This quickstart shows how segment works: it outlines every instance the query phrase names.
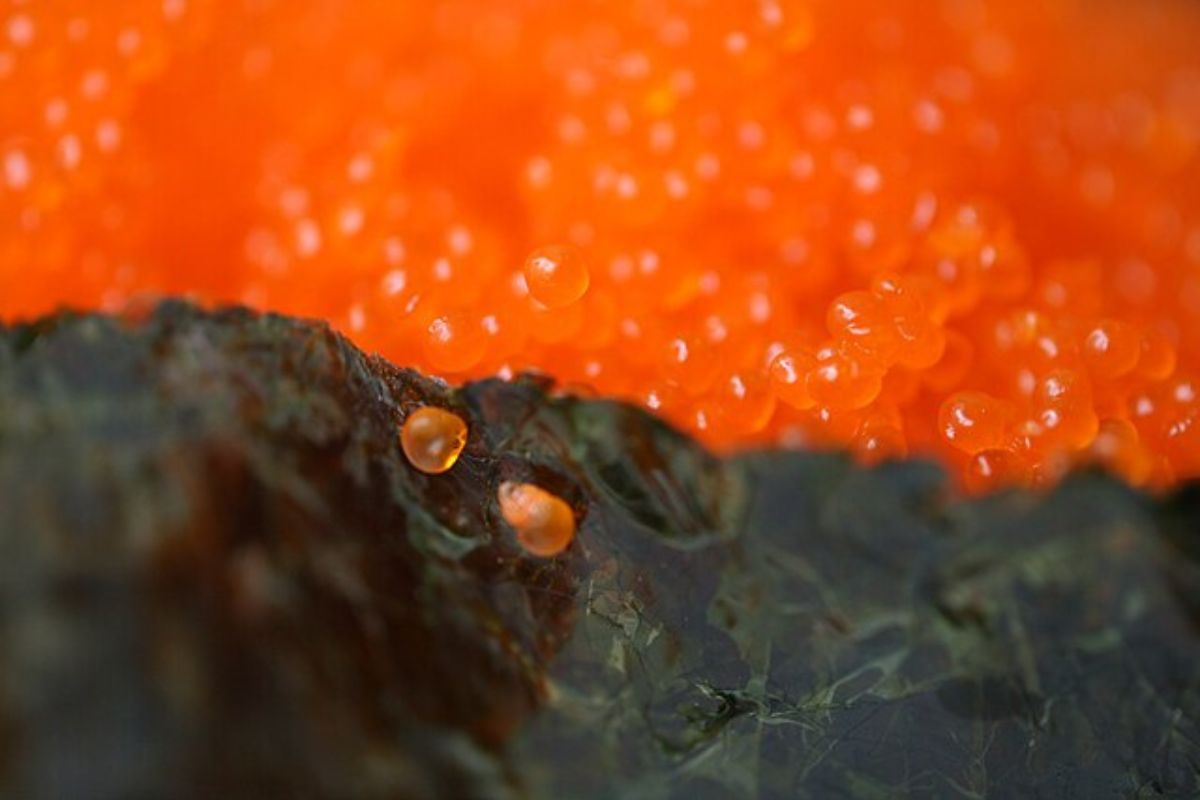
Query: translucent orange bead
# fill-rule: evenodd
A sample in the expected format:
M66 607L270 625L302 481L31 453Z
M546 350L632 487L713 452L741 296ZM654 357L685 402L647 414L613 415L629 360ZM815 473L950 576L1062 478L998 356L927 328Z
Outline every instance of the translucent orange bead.
M1072 370L1054 370L1038 381L1033 400L1038 411L1038 419L1045 431L1047 440L1060 443L1071 449L1080 449L1087 446L1096 435L1099 423L1092 401L1091 389L1086 376Z
M957 210L950 218L932 231L920 259L923 273L939 281L946 293L945 297L951 314L963 315L978 303L983 289L983 284L978 256L985 233L968 205Z
M873 414L862 423L852 443L852 449L862 462L868 464L877 464L885 461L903 458L908 455L908 445L903 431L895 421Z
M1029 486L1041 489L1048 489L1053 487L1066 476L1072 465L1072 461L1068 454L1060 449L1050 449L1044 452L1033 455L1029 472Z
M555 556L566 550L574 539L576 527L574 514L570 506L562 499L533 484L528 483L502 482L498 489L497 497L502 515L507 523L516 531L518 541L524 549L533 555L546 558Z
M665 414L676 411L684 405L686 395L675 385L665 382L650 385L650 386L633 397L634 401L638 402L654 413Z
M488 315L481 320L481 326L484 330L487 338L486 352L488 362L498 362L521 353L526 346L529 335L528 327L530 322L527 316L517 311L514 305L497 308L494 313Z
M936 392L945 392L960 384L970 369L975 356L975 347L967 337L956 330L948 329L945 333L945 344L942 356L936 363L922 373L922 380L927 387Z
M943 402L938 414L939 431L944 439L956 449L972 454L1001 447L1007 439L1008 428L1013 418L1013 410L1009 403L982 392L967 391L956 393Z
M1102 379L1113 379L1127 374L1133 370L1138 363L1141 347L1141 340L1134 326L1115 320L1102 320L1088 330L1084 337L1082 351L1084 362L1091 374Z
M879 396L882 388L881 373L864 364L858 357L828 346L818 353L818 362L807 374L806 387L809 394L817 404L831 410L852 410L866 407Z
M1090 457L1135 485L1142 485L1148 480L1152 464L1140 443L1140 437L1135 427L1127 420L1116 418L1107 418L1099 423L1098 431L1088 450Z
M1170 458L1172 468L1178 478L1192 478L1200 476L1200 409L1193 405L1186 408L1177 410L1166 422L1165 437L1165 453Z
M772 361L769 372L774 391L779 400L798 410L806 410L816 407L816 402L807 389L807 373L816 366L816 356L799 349L790 349L779 353Z
M462 372L474 366L483 358L488 342L487 334L479 321L470 315L462 312L451 312L433 320L428 327L424 347L425 356L437 369L449 372Z
M725 430L722 424L723 420L720 408L715 402L706 399L691 404L684 422L692 433L703 438L707 441L714 441L721 442L725 441Z
M712 346L707 342L697 337L679 336L671 339L665 344L661 366L661 373L666 380L689 394L699 394L713 385L720 368L720 363Z
M920 285L911 279L907 280L891 274L884 274L873 280L872 291L882 302L885 313L890 316L897 338L896 363L911 369L925 369L940 361L945 349L946 341L944 329L930 318Z
M990 492L1003 487L1024 485L1030 481L1031 477L1027 462L1018 453L1005 449L990 449L975 453L965 469L963 475L964 486L970 492L977 494Z
M983 291L990 296L1006 300L1014 300L1022 296L1028 289L1032 281L1032 270L1027 256L1015 241L1011 233L1006 230L982 245L979 254Z
M731 373L722 377L716 398L723 428L732 436L742 436L752 434L762 430L770 420L775 408L776 398L771 386L765 377L755 372L743 371Z
M889 362L901 345L899 334L885 305L878 297L867 291L856 291L842 294L832 302L826 316L826 323L829 333L837 340L851 345L868 356Z
M617 336L616 325L619 311L616 299L611 294L600 291L588 291L582 300L583 310L581 329L573 339L573 344L578 348L592 350L607 350Z
M531 296L547 308L558 308L569 305L580 299L588 291L590 280L589 270L582 257L569 247L551 246L539 249L530 255L525 264L524 274Z
M919 326L915 325L905 328L902 338L902 343L896 358L896 363L909 369L920 370L928 368L939 362L946 350L947 342L945 329L932 323L927 323Z
M916 401L922 388L921 383L921 376L919 372L901 367L896 367L889 370L884 377L880 398L899 406L908 406Z
M1035 309L1026 307L1017 310L999 320L994 327L993 337L1000 350L1010 350L1034 347L1038 339L1052 330L1052 323L1047 315Z
M1071 336L1057 325L1051 317L1035 309L1021 309L997 322L993 330L993 342L995 357L1008 364L1022 366L1037 372L1063 367L1076 361L1078 357L1077 350Z
M817 407L810 412L809 424L812 441L823 447L842 447L844 442L851 441L856 437L868 412L862 409L855 410L833 409L826 407Z
M529 318L529 337L542 345L561 345L574 341L582 330L585 323L584 310L580 304L570 304L554 308L539 307L531 310Z
M1176 368L1177 360L1176 350L1167 337L1158 331L1150 330L1143 335L1138 366L1138 372L1142 375L1153 380L1161 380L1169 377Z
M1103 306L1103 281L1101 277L1105 271L1093 258L1053 260L1042 266L1039 283L1034 293L1041 306L1059 314L1069 308L1071 312L1089 317L1097 315Z
M457 461L466 444L468 431L465 421L457 414L438 407L427 406L412 411L403 422L400 436L402 449L409 463L419 471L429 474L439 474L449 471Z

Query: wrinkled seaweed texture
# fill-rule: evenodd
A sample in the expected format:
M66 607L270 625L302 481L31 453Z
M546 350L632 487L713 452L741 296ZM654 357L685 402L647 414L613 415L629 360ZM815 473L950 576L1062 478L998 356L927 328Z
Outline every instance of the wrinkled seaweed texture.
M1200 794L1200 493L1193 486L1153 501L1101 475L1080 474L1049 494L1010 493L971 502L955 496L937 468L913 461L865 471L832 454L757 453L720 460L643 412L615 403L567 398L536 377L450 387L362 353L322 324L234 309L210 312L170 302L139 319L66 314L0 330L0 792L11 797L766 798L1194 797ZM524 555L496 510L495 486L509 479L538 481L576 509L580 535L567 553L549 561ZM469 446L449 474L426 477L405 463L396 434L406 412L430 402L458 411L470 424Z

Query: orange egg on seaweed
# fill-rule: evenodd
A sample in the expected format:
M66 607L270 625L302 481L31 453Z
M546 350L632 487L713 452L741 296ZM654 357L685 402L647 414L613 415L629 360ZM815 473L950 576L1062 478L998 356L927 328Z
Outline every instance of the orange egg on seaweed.
M539 557L548 558L558 555L569 547L575 536L576 524L573 510L564 500L534 484L505 481L499 485L497 497L503 519L516 531L518 543L529 553Z
M400 436L402 449L407 459L416 469L427 474L440 474L448 471L454 466L466 445L468 433L467 425L460 416L450 411L432 406L426 406L410 412L402 424Z

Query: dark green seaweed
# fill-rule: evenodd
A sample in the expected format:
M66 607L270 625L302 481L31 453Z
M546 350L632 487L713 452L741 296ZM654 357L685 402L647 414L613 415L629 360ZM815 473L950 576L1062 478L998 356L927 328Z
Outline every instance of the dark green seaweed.
M832 454L766 452L720 460L650 416L621 404L561 397L536 377L450 387L364 354L320 323L168 302L143 319L67 314L0 331L0 794L23 798L285 797L410 798L1092 798L1200 797L1200 488L1149 499L1100 474L1078 474L1049 494L1011 493L973 501L955 495L937 468L917 461L863 470ZM507 479L533 480L569 500L580 519L576 544L553 561L526 557L497 513L495 486ZM429 402L466 416L472 435L458 466L443 476L424 476L406 465L396 435L406 410Z

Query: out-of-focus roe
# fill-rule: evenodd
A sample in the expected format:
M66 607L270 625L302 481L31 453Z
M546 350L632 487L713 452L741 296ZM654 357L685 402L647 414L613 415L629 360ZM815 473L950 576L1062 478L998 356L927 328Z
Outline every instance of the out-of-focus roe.
M171 292L330 319L369 349L453 379L538 368L570 385L637 400L717 446L848 444L867 461L907 453L936 454L974 487L1055 480L1072 462L1100 461L1136 483L1162 484L1200 472L1200 159L1200 4L1183 0L823 0L800 2L473 0L406 2L323 0L113 0L103 3L6 0L0 19L0 317L27 317L64 304L117 309L143 296Z

